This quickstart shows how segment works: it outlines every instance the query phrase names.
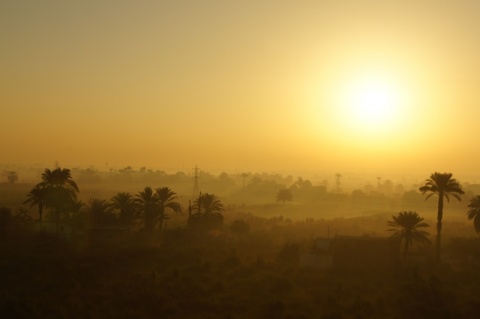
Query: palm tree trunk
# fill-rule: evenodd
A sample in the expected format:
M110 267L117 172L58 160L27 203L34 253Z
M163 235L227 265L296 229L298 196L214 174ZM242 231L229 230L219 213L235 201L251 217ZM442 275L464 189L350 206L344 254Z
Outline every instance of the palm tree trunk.
M409 244L409 243L408 239L405 239L405 244L404 248L403 261L405 262L408 250Z
M71 239L74 244L76 243L76 213L72 212L71 225Z
M59 217L60 213L59 209L57 209L55 210L56 224L56 240L58 243L59 239Z
M44 229L43 228L43 221L42 223L43 217L43 204L44 203L40 202L38 208L39 216L39 220L40 230L42 233Z
M39 212L39 221L41 225L42 222L43 208L43 204L41 203L39 203L39 208L38 206Z
M160 240L162 239L163 233L163 229L164 217L162 213L159 218L159 230Z
M440 193L439 196L438 203L437 224L436 248L435 251L435 260L437 264L440 263L441 257L441 232L442 228L443 208L443 203L444 205L443 198L443 193Z

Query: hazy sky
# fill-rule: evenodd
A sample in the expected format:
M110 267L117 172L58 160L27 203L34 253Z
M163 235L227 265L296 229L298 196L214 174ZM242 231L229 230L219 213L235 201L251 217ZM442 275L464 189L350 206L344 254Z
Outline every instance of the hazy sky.
M62 166L144 166L158 168L189 169L198 164L202 169L240 171L286 171L290 170L384 172L432 172L436 170L476 174L479 168L480 68L480 0L397 1L264 1L191 0L153 1L83 1L0 1L0 47L1 163L52 163L58 160Z

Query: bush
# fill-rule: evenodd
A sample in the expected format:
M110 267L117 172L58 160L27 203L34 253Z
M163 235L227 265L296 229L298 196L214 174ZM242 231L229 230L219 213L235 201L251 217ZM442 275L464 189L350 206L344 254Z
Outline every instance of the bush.
M240 234L245 234L249 233L250 229L250 227L245 221L241 220L236 220L230 225L230 229L233 233Z

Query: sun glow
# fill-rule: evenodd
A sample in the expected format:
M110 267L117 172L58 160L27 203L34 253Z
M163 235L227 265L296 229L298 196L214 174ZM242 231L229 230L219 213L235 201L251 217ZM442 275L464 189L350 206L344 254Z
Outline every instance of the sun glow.
M419 88L425 88L418 84L416 73L406 66L392 66L380 65L376 67L367 62L365 66L348 65L344 67L335 67L315 85L312 85L312 102L307 114L313 138L320 142L319 146L334 153L345 154L354 154L360 158L365 154L387 154L391 156L404 150L408 146L416 145L418 134L424 126L420 124L426 110L425 101L419 93Z
M360 82L354 84L347 96L348 100L348 111L353 120L369 125L380 125L382 122L391 121L394 115L397 105L398 97L394 89L385 82L378 81L369 79L369 80Z
M368 74L355 77L344 83L339 91L340 95L338 106L340 120L344 123L351 129L357 132L360 131L382 133L393 130L400 122L406 107L406 92L402 90L401 86L392 79L386 76L377 74Z

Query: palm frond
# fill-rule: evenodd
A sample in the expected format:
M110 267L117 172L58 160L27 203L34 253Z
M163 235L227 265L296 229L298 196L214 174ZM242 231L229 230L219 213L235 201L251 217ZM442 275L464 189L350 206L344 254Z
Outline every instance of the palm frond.
M387 221L387 225L392 227L386 230L393 233L390 237L395 240L400 242L404 240L406 244L406 250L414 241L424 243L430 242L428 238L429 233L418 228L425 228L429 226L416 212L412 211L403 211L393 216L391 221Z
M461 199L460 195L455 193L451 193L451 195L457 199L459 201L461 201Z
M475 231L478 233L476 234L480 234L480 215L478 214L477 214L474 219L474 225Z

